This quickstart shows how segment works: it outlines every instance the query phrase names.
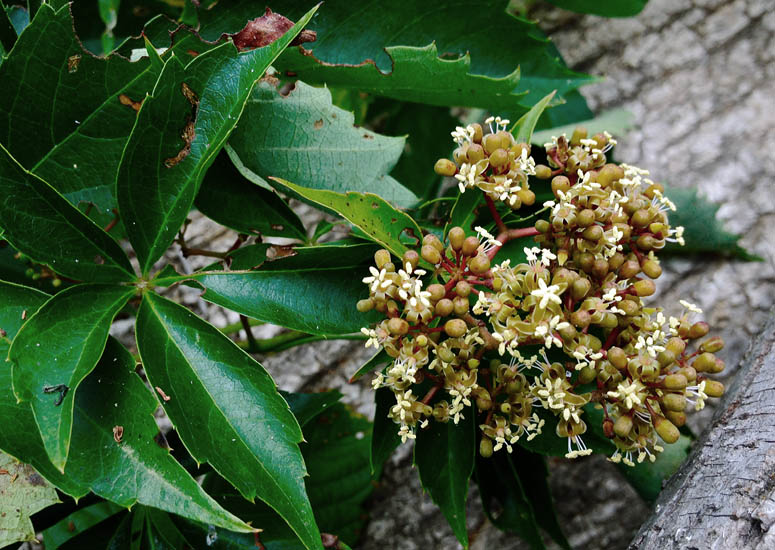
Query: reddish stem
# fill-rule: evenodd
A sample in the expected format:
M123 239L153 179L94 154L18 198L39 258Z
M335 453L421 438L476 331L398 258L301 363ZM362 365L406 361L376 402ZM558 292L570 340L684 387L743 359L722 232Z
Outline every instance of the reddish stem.
M487 205L494 220L498 229L498 231L502 233L507 231L507 228L505 224L498 213L493 201L487 194L483 192Z
M430 389L422 400L422 404L428 405L429 403L441 387L441 384L437 384Z
M507 229L498 235L497 240L503 245L512 240L525 237L538 235L540 233L536 228L531 226L531 227L512 229ZM495 256L502 246L500 247L495 247L488 253L488 257L492 260Z

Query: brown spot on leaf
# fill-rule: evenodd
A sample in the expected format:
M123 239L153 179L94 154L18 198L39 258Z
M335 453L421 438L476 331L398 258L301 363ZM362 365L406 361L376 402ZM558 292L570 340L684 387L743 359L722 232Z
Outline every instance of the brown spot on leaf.
M96 255L94 259L94 263L98 265L104 265L105 263L105 259L100 255Z
M373 139L375 138L371 135L369 134L365 134L362 136L366 139Z
M68 68L68 72L72 74L73 73L77 72L82 57L80 54L76 54L69 57L67 62Z
M181 89L183 94L192 106L193 107L198 107L199 101L197 96L195 92L184 82L181 85Z
M323 119L319 119L314 122L314 128L317 130L322 128L324 122Z
M275 245L267 249L266 255L268 260L274 260L295 255L294 245Z
M75 525L73 521L72 520L68 522L67 526L67 530L70 532L74 532L75 530Z
M281 224L272 224L271 227L274 230L278 231L282 231L284 230L284 226Z
M268 74L265 74L259 81L259 82L268 84L269 85L273 87L277 87L280 83L280 81L276 76Z
M43 477L36 472L34 472L28 476L27 480L30 485L37 486L41 486L45 487L47 484Z
M192 57L195 57L199 55L199 52L195 51L196 50L188 49L186 53Z
M114 426L112 430L114 439L116 443L121 443L123 437L124 431L124 430L123 426L117 425L118 426Z
M289 30L294 25L292 21L281 15L273 12L267 7L264 15L249 21L243 29L235 34L228 34L232 39L236 47L241 51L265 46L277 40ZM293 40L292 45L298 45L316 40L316 32L304 30Z
M156 386L155 389L162 399L166 402L170 400L170 398L160 387Z
M135 101L125 94L121 93L118 98L120 103L127 106L131 107L134 111L139 111L142 105L142 101Z
M199 101L195 92L184 82L181 85L181 91L184 96L191 105L191 114L187 116L187 120L180 137L184 140L184 145L174 157L169 157L164 160L165 167L170 168L180 163L190 153L191 145L195 137L195 123Z

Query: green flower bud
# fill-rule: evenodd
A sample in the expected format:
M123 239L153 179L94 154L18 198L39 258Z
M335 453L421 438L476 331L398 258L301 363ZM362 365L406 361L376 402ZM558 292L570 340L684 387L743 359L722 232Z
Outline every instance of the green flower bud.
M374 258L375 262L378 269L382 269L387 263L391 262L391 256L389 251L385 249L380 249L375 252Z
M433 246L427 244L422 246L421 251L422 258L426 261L434 265L441 263L441 254L439 250Z
M545 165L539 164L535 166L535 174L537 178L543 180L551 178L552 169Z
M430 300L433 302L437 302L445 297L446 291L444 285L436 283L428 286L427 290L430 294Z
M567 192L570 188L570 180L566 176L562 175L558 175L553 178L551 182L551 188L554 194L558 196L558 191Z
M448 159L444 158L439 158L436 162L434 166L434 170L436 174L443 176L450 177L454 175L457 171L457 167L454 162Z
M700 351L714 353L720 351L724 348L724 342L722 338L717 336L709 339L703 342L699 347Z
M467 331L467 326L465 322L461 319L451 319L446 322L444 326L444 330L447 335L451 337L456 338L463 336Z
M633 422L631 417L627 415L623 415L616 420L614 424L614 431L616 435L623 439L627 438L631 431L633 426Z
M652 260L648 260L643 263L642 268L643 272L649 277L653 279L656 279L660 277L662 273L662 269L660 265L656 261Z
M453 312L454 306L452 300L444 298L437 302L435 309L435 313L441 317L445 317L449 316Z
M484 458L490 458L493 453L493 445L491 440L486 437L482 437L480 442L479 451L480 455Z
M628 361L628 358L626 354L621 348L617 347L611 347L607 352L606 357L611 364L615 367L620 370L624 369L627 365Z
M396 335L403 335L407 334L409 329L409 325L407 321L401 318L393 317L388 322L388 329L391 334Z
M686 408L686 399L683 394L671 393L666 393L662 398L662 404L664 409L672 411L681 412Z
M461 250L463 244L466 237L465 232L462 227L456 226L451 228L448 234L448 238L451 246L456 252Z
M490 268L491 263L489 258L485 255L479 254L468 263L470 271L476 275L481 275L487 272Z
M710 397L718 398L722 396L724 392L724 386L722 383L715 380L705 379L705 385L704 392Z
M357 310L362 313L366 313L374 308L374 301L370 298L368 299L363 299L358 301L356 305Z
M653 281L644 279L635 282L633 286L637 296L642 297L653 295L655 293L656 287Z
M676 442L680 436L680 432L673 423L666 418L661 416L656 416L654 423L655 430L658 434L666 443L671 444Z
M463 255L468 256L472 256L476 253L479 246L479 242L477 238L473 236L468 236L464 241L462 247L462 251Z
M674 411L666 410L664 415L677 427L685 426L687 418L686 415L683 411Z

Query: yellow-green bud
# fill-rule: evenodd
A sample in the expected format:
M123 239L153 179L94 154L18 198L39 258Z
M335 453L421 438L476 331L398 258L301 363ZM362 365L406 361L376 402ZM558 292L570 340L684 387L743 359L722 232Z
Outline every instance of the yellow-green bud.
M639 297L651 296L655 293L656 287L653 281L644 279L635 282L633 286L636 293Z
M627 415L623 415L618 418L614 424L614 433L621 438L627 438L633 427L633 422L631 417Z
M466 237L465 232L462 227L456 226L451 228L448 234L449 241L452 248L456 251L460 251L463 245L464 241Z
M409 325L407 321L401 318L393 317L388 322L388 329L391 334L396 335L403 335L407 334L409 329Z
M470 271L476 275L481 275L487 272L490 268L491 264L489 258L485 255L479 254L468 263Z
M666 393L662 398L662 404L666 410L681 412L685 410L686 404L686 399L683 394L671 393Z
M389 251L385 249L380 249L375 252L374 259L375 263L378 269L382 269L385 265L391 261L391 257Z
M426 261L434 265L440 264L441 260L441 254L439 250L433 246L427 244L422 246L421 251L422 258Z
M468 297L471 292L471 286L468 282L460 280L462 281L458 281L454 289L457 295L464 298Z
M446 317L450 315L454 310L454 306L452 300L444 298L437 302L435 309L436 314L442 317Z
M715 380L705 379L705 385L704 392L710 397L718 398L722 396L724 392L724 386L722 383Z
M374 308L374 301L370 298L368 299L363 299L358 301L356 305L357 310L362 313L366 313Z
M653 279L656 279L660 277L662 273L662 269L660 265L656 261L652 260L648 260L643 263L642 268L643 272L649 277Z
M493 452L493 446L492 442L489 438L483 437L480 442L479 451L480 455L484 458L488 458L492 456Z
M542 180L549 179L551 176L552 169L545 165L539 164L535 166L535 174L537 178Z
M437 160L434 166L434 170L436 174L449 177L453 176L457 171L457 167L454 162L446 158L442 158Z
M628 361L628 358L626 354L621 348L617 347L611 347L607 352L606 357L611 364L615 367L620 370L624 369L627 365Z
M446 322L444 326L444 330L447 335L451 337L456 338L463 336L467 331L467 326L465 322L461 319L451 319Z
M705 341L700 345L699 349L704 352L709 352L714 353L719 351L724 348L724 342L722 338L717 336L709 339Z
M680 432L672 422L666 418L658 415L654 421L655 429L660 437L667 443L671 444L676 442L680 436Z

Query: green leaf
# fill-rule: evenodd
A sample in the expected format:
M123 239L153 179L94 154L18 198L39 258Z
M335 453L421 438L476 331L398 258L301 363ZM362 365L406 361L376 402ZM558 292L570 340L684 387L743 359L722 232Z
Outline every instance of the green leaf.
M343 395L337 391L314 393L286 392L279 391L280 395L285 399L302 429L313 419L338 402Z
M468 482L474 467L476 439L475 430L475 412L469 407L466 411L463 419L457 424L450 422L431 422L427 428L418 430L414 450L414 461L423 487L439 507L446 518L457 538L464 548L468 548L468 537L466 525L466 499L468 492Z
M458 194L457 198L450 214L450 220L445 229L445 236L451 227L460 226L468 233L472 230L472 225L476 217L475 212L477 208L483 201L483 195L477 190L470 190L467 192Z
M718 205L710 202L703 197L699 196L696 189L681 189L668 187L665 192L666 196L674 202L677 208L675 212L668 212L668 219L672 227L683 226L685 245L681 246L676 243L668 243L663 252L683 255L713 253L737 257L744 260L762 260L757 256L750 253L738 244L740 237L725 230L722 223L717 219Z
M554 506L552 496L547 479L549 474L545 458L538 454L530 452L520 447L515 447L511 457L513 465L523 487L526 498L531 503L537 522L552 538L559 546L567 550L572 549L561 529Z
M556 93L553 91L538 102L514 124L510 130L518 143L530 143L536 125L541 116Z
M133 269L126 255L115 240L75 208L46 182L24 169L0 143L0 232L5 240L37 262L49 265L53 271L72 278L93 282L112 282L133 280L134 276Z
M221 152L216 158L206 175L195 201L195 206L204 214L220 224L242 233L287 237L306 241L306 231L301 221L289 206L274 192L260 187L246 180L236 169L225 152Z
M0 516L0 547L4 547L15 542L35 541L35 531L30 520L31 515L49 506L60 502L55 489L30 466L19 462L7 454L0 452Z
M372 472L379 471L384 463L401 443L401 438L397 435L398 427L388 416L391 407L395 405L396 401L393 392L388 388L383 387L375 390L375 403L376 407L370 453L370 463Z
M199 55L184 68L178 57L171 57L166 63L151 95L144 100L131 135L123 153L116 184L119 208L124 218L132 221L125 227L140 262L143 273L147 273L174 238L191 207L205 173L235 126L254 85L277 56L296 36L315 12L315 7L279 39L264 47L240 54L232 42L227 42Z
M205 493L199 485L172 456L160 436L154 417L157 403L153 396L135 372L135 362L131 354L111 337L104 354L94 372L81 384L76 401L72 443L66 469L67 476L91 488L94 493L121 506L130 507L137 503L176 513L195 520L242 532L251 532L252 528L225 510ZM116 426L123 427L123 435L120 442L116 442L114 432Z
M335 211L365 233L372 239L389 250L400 258L408 248L401 240L404 235L418 243L422 238L422 232L418 225L410 216L394 207L378 195L370 193L349 192L342 194L332 191L306 188L281 179L275 179L276 182L316 204Z
M499 529L517 534L527 542L534 550L541 550L545 548L531 503L528 499L521 482L507 453L502 450L495 453L489 458L483 458L476 452L476 468L475 473L481 496L483 507L487 516Z
M417 202L416 196L388 174L396 164L404 147L405 138L383 136L362 128L353 127L354 115L332 105L330 92L325 88L315 88L298 81L288 95L282 95L271 83L261 82L254 90L238 126L230 138L228 152L237 167L247 179L265 187L272 185L267 179L277 177L292 181L302 187L340 192L352 191L377 193L385 199L399 206L405 207ZM309 198L300 192L302 198Z
M267 262L262 266L262 270L283 271L302 270L306 271L311 270L346 268L355 268L371 262L378 247L371 243L366 243L352 239L324 243L313 246L298 246L293 248L291 255Z
M50 550L58 548L78 535L94 527L124 510L122 507L108 501L103 501L78 510L74 512L54 525L42 531L44 546Z
M363 504L373 490L375 477L370 473L369 456L371 424L363 417L350 411L344 404L339 403L319 415L305 426L304 435L307 442L302 445L302 451L309 468L309 476L306 483L316 520L322 532L333 534L350 546L356 543L367 518ZM293 534L267 506L247 502L220 478L209 474L204 483L207 490L218 498L228 509L252 522L255 526L261 528L260 541L269 550L302 550L303 546ZM234 536L219 530L213 548L234 549L255 548L255 540L246 536ZM202 536L203 528L186 522L177 522L190 541Z
M630 17L636 15L642 11L648 0L547 0L552 4L567 10L583 13L609 17Z
M73 23L67 6L55 11L48 4L39 10L32 24L23 34L12 54L0 69L0 78L7 87L0 98L0 135L7 136L3 143L23 165L51 184L76 206L82 201L94 203L103 219L111 216L110 211L115 205L112 186L123 146L135 120L136 113L131 107L120 102L118 97L123 94L129 99L140 101L156 80L159 71L153 69L147 61L132 63L118 55L98 59L84 50L73 29ZM194 35L181 36L183 42L191 42Z
M11 51L17 39L17 33L12 23L8 12L2 2L0 2L0 54ZM4 56L0 55L0 64Z
M13 385L16 396L21 401L30 403L47 452L54 465L63 472L70 446L75 398L79 383L92 371L102 355L113 319L135 292L134 287L84 284L71 287L53 296L25 323L15 338L8 354L9 360L13 362Z
M304 45L312 54L302 55L295 49L290 49L274 64L280 72L291 71L309 83L334 82L341 86L368 89L363 81L367 75L379 93L390 93L391 97L425 102L440 101L436 89L445 84L430 74L417 72L418 66L440 68L444 63L431 59L427 49L433 42L449 66L459 66L456 81L462 91L455 97L450 93L445 104L458 106L469 100L472 80L464 71L494 79L502 79L520 69L522 78L505 102L517 107L520 102L511 98L526 91L521 103L527 108L556 88L560 96L590 79L571 71L556 59L552 45L534 23L514 17L507 9L508 2L504 0L459 0L441 3L420 3L413 0L393 1L387 9L384 3L374 0L360 2L355 12L351 1L335 0L324 4L309 28L317 32L317 41ZM228 10L218 8L200 12L202 36L211 40L226 32L240 29L246 20L254 17L255 5L248 0L230 3ZM312 3L287 0L273 3L271 8L291 18L296 16ZM489 106L503 104L504 89L482 79L479 86L486 82L486 96L476 103ZM464 66L466 54L470 54L470 68ZM425 90L425 95L419 98L416 89Z
M440 106L461 105L492 109L507 109L516 107L527 92L518 90L520 71L518 66L509 74L496 78L473 74L471 68L471 56L466 53L454 59L440 58L435 41L423 46L390 46L384 49L392 62L392 70L387 75L380 71L374 63L364 62L345 71L341 66L325 64L313 57L296 50L289 51L280 61L280 66L290 68L304 79L313 82L354 89L403 101Z
M656 462L652 463L647 460L632 467L621 464L619 468L625 477L643 499L649 502L654 502L657 498L662 489L664 482L674 474L687 457L691 446L691 439L685 435L681 435L676 443L670 444L663 444L664 451L657 454Z
M562 126L554 127L547 129L534 132L532 136L531 143L542 146L545 143L550 142L553 136L559 136L564 134L570 137L576 127L581 126L587 129L589 135L593 135L600 132L607 131L616 137L621 136L629 129L634 126L634 117L632 113L625 109L613 109L591 119L583 120ZM551 109L546 113L551 113Z
M39 473L66 493L79 497L87 493L88 488L64 475L51 464L40 436L30 405L26 403L18 403L12 389L12 372L11 363L0 360L0 418L14 420L10 422L0 422L0 449L25 462L32 464ZM23 323L23 319L35 313L51 296L28 287L0 281L0 326L6 333L6 337L0 337L0 357L7 357L10 344Z
M338 335L355 333L377 318L376 314L364 315L356 310L356 302L367 295L367 290L361 281L363 273L350 267L334 269L236 271L213 271L196 273L188 277L205 287L203 299L249 317L311 334L322 335Z
M214 327L179 305L147 292L139 309L136 328L138 347L151 385L161 388L170 399L162 401L164 408L192 456L199 462L207 462L239 489L245 498L251 500L257 496L278 512L310 549L321 548L320 538L303 484L306 471L298 446L302 434L297 422L264 368Z
M380 349L363 365L356 371L350 379L349 381L351 384L366 374L367 374L378 368L382 367L393 360L390 357L384 349Z

